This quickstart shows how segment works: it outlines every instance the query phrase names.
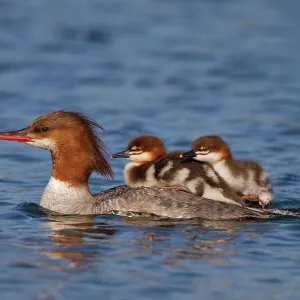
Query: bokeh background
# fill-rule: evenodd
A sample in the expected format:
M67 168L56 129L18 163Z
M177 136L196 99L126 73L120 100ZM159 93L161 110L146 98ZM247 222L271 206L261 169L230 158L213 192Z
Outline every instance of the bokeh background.
M231 146L235 157L260 161L269 170L276 197L273 208L299 209L299 136L300 132L299 107L300 58L299 1L259 0L89 0L85 1L75 0L0 0L0 131L13 130L25 127L36 117L54 110L62 109L84 112L104 126L103 138L113 153L122 150L130 139L138 135L151 134L161 137L170 150L179 149L188 150L193 140L203 135L214 134L222 136ZM177 223L110 216L99 216L95 218L46 216L37 206L51 171L50 155L45 151L14 143L0 142L0 283L1 299L82 299L89 296L104 299L200 299L299 299L299 219L281 219L263 223L253 221L233 222L186 221ZM113 160L116 180L106 180L94 175L91 180L91 190L97 192L123 183L124 160Z

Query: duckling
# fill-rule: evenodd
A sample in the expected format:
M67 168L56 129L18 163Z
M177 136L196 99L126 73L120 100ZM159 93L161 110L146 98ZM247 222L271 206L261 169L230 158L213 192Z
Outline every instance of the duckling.
M211 165L215 172L233 189L245 200L252 201L259 201L260 204L265 207L269 205L273 200L273 192L268 174L262 166L257 162L249 161L235 160L232 156L231 151L227 143L218 136L205 136L196 140L192 145L192 150L181 155L184 158L192 158L197 161L201 162L205 162Z

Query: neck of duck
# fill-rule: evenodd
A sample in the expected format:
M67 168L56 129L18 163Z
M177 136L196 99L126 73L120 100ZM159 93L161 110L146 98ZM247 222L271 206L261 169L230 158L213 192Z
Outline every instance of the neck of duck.
M80 147L74 147L74 145L70 148L72 149L64 148L57 151L51 151L53 167L51 177L44 191L40 204L41 206L50 210L64 214L79 214L86 210L93 204L94 196L89 192L88 180L93 170L90 166L88 153L84 153Z

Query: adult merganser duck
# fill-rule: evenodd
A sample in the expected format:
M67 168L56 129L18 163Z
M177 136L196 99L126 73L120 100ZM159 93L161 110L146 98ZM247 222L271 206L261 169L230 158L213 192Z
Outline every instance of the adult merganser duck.
M257 201L263 206L267 206L273 201L273 193L268 175L262 166L258 162L237 160L233 159L230 148L224 140L217 136L206 136L198 139L193 143L192 148L193 150L183 154L182 157L191 157L198 161L209 163L220 176L226 181L228 185L236 191L244 200Z
M162 189L155 187L145 187L131 188L123 185L95 195L90 194L88 180L92 172L96 172L106 177L113 178L113 172L106 158L106 148L96 131L102 127L82 114L77 112L55 111L36 119L26 128L16 131L0 133L0 139L14 141L45 149L51 151L53 169L50 180L45 189L40 204L44 208L63 214L79 214L83 215L94 214L105 214L113 212L132 212L152 214L165 217L176 218L232 219L251 217L264 218L268 217L268 212L228 203L211 200L181 191Z
M126 165L124 172L125 181L128 186L132 187L149 186L147 187L156 186L164 188L172 188L185 191L214 200L244 206L245 202L239 197L213 169L209 164L192 162L194 160L183 161L180 158L180 152L171 152L167 153L163 142L158 138L154 136L140 136L131 140L124 151L112 155L112 158L127 158L132 161Z

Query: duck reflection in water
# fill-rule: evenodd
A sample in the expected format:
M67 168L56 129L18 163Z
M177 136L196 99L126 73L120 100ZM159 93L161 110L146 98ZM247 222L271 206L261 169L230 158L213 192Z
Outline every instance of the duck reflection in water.
M164 262L167 265L175 265L183 259L194 259L207 260L211 263L223 265L229 263L229 257L238 253L236 242L240 237L240 232L251 231L250 239L258 239L253 226L260 227L260 224L254 224L249 221L242 222L230 221L211 221L199 219L176 221L151 217L138 217L103 216L99 217L87 216L51 216L50 221L43 224L53 230L49 237L53 244L47 249L43 248L44 253L53 260L67 260L65 264L50 263L47 267L66 268L78 267L96 258L107 256L107 246L120 248L120 239L117 243L112 237L117 233L126 236L121 243L126 246L119 256L150 256L168 252ZM268 229L264 224L264 230L271 231L275 229L271 223ZM179 233L182 238L177 238Z
M45 254L50 258L56 260L64 259L68 261L66 265L55 265L61 268L76 267L87 262L89 258L101 255L101 246L92 250L86 247L90 242L86 239L103 240L101 241L108 240L110 236L114 235L117 231L111 226L103 222L95 222L93 216L51 216L49 222L43 224L43 225L52 229L53 231L48 238L53 242L50 249L43 249ZM100 240L98 245L101 245Z
M180 264L180 261L184 259L190 259L205 260L211 263L219 265L230 264L230 257L239 253L239 249L237 246L242 235L246 232L250 232L247 238L254 241L260 238L256 233L263 224L265 231L272 231L276 229L273 223L268 226L264 223L260 223L248 221L241 222L233 221L217 221L196 219L177 222L172 222L168 220L145 220L138 219L134 220L129 220L129 224L136 226L134 230L136 236L133 240L137 252L147 255L155 255L169 252L164 262L167 266ZM182 238L178 239L179 231Z

